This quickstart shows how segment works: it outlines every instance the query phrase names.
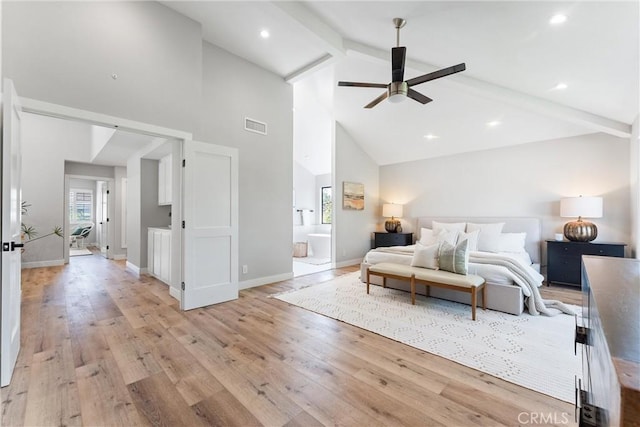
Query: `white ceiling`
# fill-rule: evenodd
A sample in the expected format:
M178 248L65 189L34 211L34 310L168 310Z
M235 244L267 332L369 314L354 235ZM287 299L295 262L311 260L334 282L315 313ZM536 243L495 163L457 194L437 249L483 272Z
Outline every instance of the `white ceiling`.
M526 1L408 1L309 1L261 2L181 1L162 3L202 23L204 39L263 67L295 84L298 92L315 99L295 107L295 121L299 124L310 123L317 111L324 111L343 125L380 165L602 131L621 136L628 135L630 124L638 113L639 71L639 2L585 1L576 2ZM468 67L465 72L413 87L435 101L424 106L410 100L400 104L382 103L372 110L363 110L363 106L384 91L379 89L336 87L337 80L366 81L386 83L390 80L389 49L395 45L394 17L406 18L408 24L401 32L401 45L407 46L407 67L405 79L462 62ZM295 159L317 174L330 171L330 156L314 154L330 148L325 132L296 132ZM551 26L548 19L558 13L566 14L567 22ZM266 28L272 35L267 39L260 38L259 32ZM553 89L560 81L569 85L564 91ZM486 122L500 120L501 125L488 129ZM423 136L428 133L436 134L438 139L427 140Z

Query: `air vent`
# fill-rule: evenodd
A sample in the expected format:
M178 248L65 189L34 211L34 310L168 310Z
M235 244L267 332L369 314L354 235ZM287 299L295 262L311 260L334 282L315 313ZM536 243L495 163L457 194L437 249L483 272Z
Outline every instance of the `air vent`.
M252 132L257 133L264 135L267 135L267 124L247 117L245 117L245 122L244 126L245 130Z

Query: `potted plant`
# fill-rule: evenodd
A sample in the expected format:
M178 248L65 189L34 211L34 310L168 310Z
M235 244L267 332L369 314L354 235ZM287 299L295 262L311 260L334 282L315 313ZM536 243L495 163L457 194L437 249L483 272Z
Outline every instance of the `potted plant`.
M47 237L52 235L56 235L63 238L62 228L59 226L55 226L52 231L48 233L43 235L39 235L39 233L34 226L28 225L23 222L21 224L21 232L22 242L25 244ZM32 206L25 201L22 201L21 207L22 215L26 216L28 212L28 208Z

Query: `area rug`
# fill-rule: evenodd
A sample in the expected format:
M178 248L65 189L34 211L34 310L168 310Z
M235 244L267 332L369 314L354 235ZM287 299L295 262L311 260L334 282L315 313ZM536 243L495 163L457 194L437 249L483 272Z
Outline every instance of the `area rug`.
M582 359L574 354L573 348L575 321L573 316L562 314L555 316L533 316L526 313L516 316L496 311L477 309L477 321L472 321L470 306L440 299L417 295L415 307L410 304L410 293L372 285L370 295L366 295L366 285L359 280L359 272L354 272L326 282L275 296L275 298L320 314L342 321L427 352L437 355L521 386L567 402L574 402L574 376L581 377ZM569 306L579 314L581 307Z
M331 262L331 258L326 258L304 257L299 257L295 258L294 259L294 260L300 262L315 265L321 265L326 264Z
M92 255L92 252L85 248L78 249L72 248L71 247L69 251L69 255L70 257L79 256Z

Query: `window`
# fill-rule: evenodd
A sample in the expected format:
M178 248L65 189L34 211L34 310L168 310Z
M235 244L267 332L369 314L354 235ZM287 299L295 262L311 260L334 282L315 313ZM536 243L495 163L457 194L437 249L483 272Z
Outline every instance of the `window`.
M71 189L69 194L70 198L69 203L69 220L71 224L74 224L82 222L93 222L93 191L85 189Z
M321 190L322 217L322 224L332 224L332 187L322 187Z

